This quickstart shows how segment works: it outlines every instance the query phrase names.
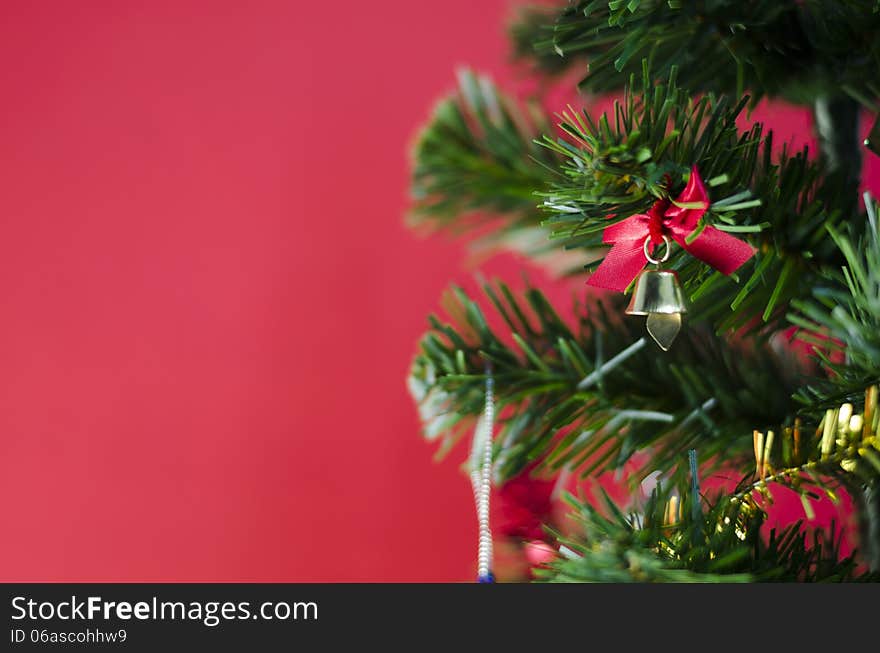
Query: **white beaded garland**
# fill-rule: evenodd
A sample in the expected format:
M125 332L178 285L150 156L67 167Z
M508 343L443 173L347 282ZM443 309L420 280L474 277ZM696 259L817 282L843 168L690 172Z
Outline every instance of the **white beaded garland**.
M492 582L492 549L493 545L490 527L490 503L494 417L494 382L491 367L486 365L485 400L483 413L475 429L471 459L471 479L474 493L479 530L478 551L478 582Z

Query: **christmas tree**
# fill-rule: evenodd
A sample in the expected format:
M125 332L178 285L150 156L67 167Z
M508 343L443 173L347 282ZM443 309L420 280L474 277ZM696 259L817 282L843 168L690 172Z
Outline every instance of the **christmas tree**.
M847 581L880 579L880 229L877 203L861 181L864 159L880 152L880 122L862 139L859 122L880 109L880 3L876 0L731 1L611 0L519 11L511 30L513 50L537 74L560 83L577 76L580 92L617 98L604 113L570 105L550 114L503 96L488 79L465 71L455 94L439 103L414 146L412 223L421 228L478 234L480 242L519 250L582 279L580 298L570 318L533 285L518 293L501 281L486 282L480 297L452 288L441 317L431 317L408 378L427 435L446 451L471 432L487 403L487 382L496 407L491 477L503 489L526 479L584 489L564 493L571 518L540 530L550 553L534 568L533 578L551 581ZM811 107L818 153L774 142L772 132L752 119L751 110L764 98ZM857 523L851 551L843 543L839 519L819 529L810 522L815 502L848 503ZM795 492L803 504L804 517L771 525L768 515L779 492ZM620 474L628 495L614 498L586 481Z

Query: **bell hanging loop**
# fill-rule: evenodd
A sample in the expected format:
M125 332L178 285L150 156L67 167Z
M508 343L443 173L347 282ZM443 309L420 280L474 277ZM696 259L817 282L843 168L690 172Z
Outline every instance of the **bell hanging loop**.
M643 245L643 251L646 259L651 263L655 265L658 265L664 262L669 258L671 251L670 241L667 235L663 235L664 255L658 259L653 258L650 253L651 237L646 238Z

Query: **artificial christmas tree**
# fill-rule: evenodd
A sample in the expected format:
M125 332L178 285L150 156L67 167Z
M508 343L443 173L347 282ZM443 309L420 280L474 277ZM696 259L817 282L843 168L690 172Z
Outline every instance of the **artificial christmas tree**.
M580 257L567 271L606 291L586 290L573 320L565 320L536 287L517 294L502 283L487 283L483 300L455 289L448 304L449 322L432 317L408 379L428 434L448 448L473 427L473 418L483 410L487 375L491 369L497 423L492 458L494 480L502 484L525 473L544 479L593 476L625 468L631 501L566 496L577 528L548 529L553 556L533 573L542 580L637 581L880 580L880 410L880 228L876 201L860 188L863 156L874 156L879 138L859 139L860 118L880 107L880 3L875 0L729 1L588 1L522 11L512 30L515 51L540 73L562 80L569 71L582 70L581 91L623 94L604 115L569 108L559 113L558 132L541 113L503 97L487 79L465 72L456 95L440 103L416 142L412 183L415 223L436 228L479 231L481 238L526 251L540 260L557 247ZM819 154L774 146L772 133L750 120L749 111L765 96L812 107ZM851 495L859 524L858 553L844 552L838 528L810 529L811 502L822 496L837 500ZM799 493L807 518L768 529L767 510L778 487ZM483 308L496 312L505 327L491 329ZM660 479L646 497L637 490L647 477ZM649 338L642 320L625 313L647 315Z

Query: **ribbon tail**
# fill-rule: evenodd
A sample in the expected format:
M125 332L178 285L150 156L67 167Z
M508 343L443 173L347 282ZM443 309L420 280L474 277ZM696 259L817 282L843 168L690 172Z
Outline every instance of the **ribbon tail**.
M587 281L587 285L622 292L629 286L646 264L643 248L643 239L619 241L615 243L602 262Z
M756 250L749 244L731 235L721 231L711 226L707 226L699 236L690 244L686 244L684 235L679 233L674 234L675 241L690 254L710 265L727 276L732 273L753 256Z

